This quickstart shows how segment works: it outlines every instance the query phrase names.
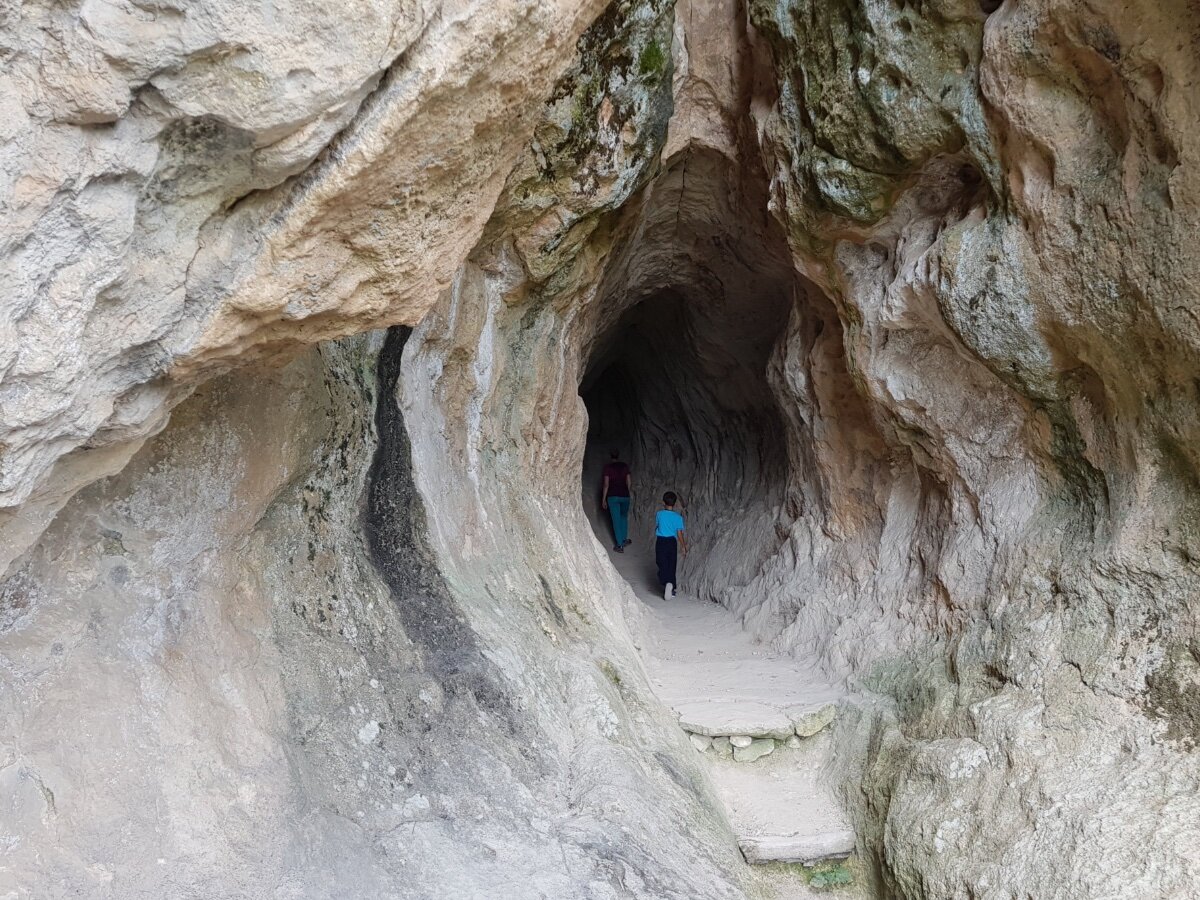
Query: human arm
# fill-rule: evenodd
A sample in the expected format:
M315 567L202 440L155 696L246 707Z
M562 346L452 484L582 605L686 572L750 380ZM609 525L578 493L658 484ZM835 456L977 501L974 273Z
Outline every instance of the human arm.
M608 507L607 500L610 482L610 477L606 474L603 478L602 505L602 509L607 510Z
M676 538L678 542L681 556L686 556L688 551L686 538L684 529L680 528L676 533Z

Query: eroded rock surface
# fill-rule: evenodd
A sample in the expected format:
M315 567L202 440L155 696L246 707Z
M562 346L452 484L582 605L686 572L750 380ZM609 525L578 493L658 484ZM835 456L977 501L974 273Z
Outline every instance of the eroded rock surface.
M170 427L119 475L78 495L4 586L3 782L9 789L2 826L5 866L0 887L16 896L254 896L333 897L740 896L737 853L728 845L681 732L655 712L627 637L597 616L579 585L530 576L537 588L493 581L483 607L440 572L426 530L432 513L413 486L408 431L395 398L403 334L325 345L277 373L218 380L178 409ZM614 586L600 583L596 595L619 596Z
M1187 896L1200 875L1193 845L1200 819L1181 802L1199 783L1196 758L1177 735L1188 715L1146 692L1156 679L1190 679L1166 660L1195 634L1194 456L1195 396L1194 355L1197 255L1187 246L1196 221L1195 114L1197 16L1182 4L1099 13L1081 3L1006 3L983 19L974 4L934 3L925 15L884 4L751 4L785 81L774 110L762 119L779 167L776 184L802 268L831 297L839 313L850 371L887 453L859 452L860 490L844 496L847 439L818 443L817 463L833 488L818 497L816 522L838 522L830 564L845 574L821 578L785 612L777 604L799 585L783 573L736 601L769 634L783 616L780 638L837 660L847 646L870 647L889 617L944 634L920 664L879 663L870 682L900 699L898 726L868 760L867 820L886 798L884 882L902 896L1003 895ZM830 542L809 520L791 534L800 558L821 561ZM818 33L847 33L858 59L836 64ZM829 152L847 163L844 177L829 179ZM818 116L835 94L839 116ZM1122 841L1103 837L1119 821Z
M524 1L454 4L420 0L360 0L341 8L304 0L260 7L211 0L204 3L24 3L0 14L4 145L0 153L4 214L0 269L8 286L0 327L0 563L6 566L79 486L120 468L198 381L249 359L291 351L327 338L420 318L475 242L552 83L575 56L574 39L602 8L600 0Z
M637 659L638 611L592 534L595 465L617 443L635 465L635 535L664 488L684 495L696 548L681 574L693 594L726 604L754 635L860 692L830 727L871 889L893 897L1193 897L1200 879L1198 509L1200 209L1200 16L1192 4L845 0L408 4L290 5L273 20L219 6L25 5L5 19L5 261L13 287L0 343L0 491L7 506L0 611L0 779L12 801L0 845L8 873L68 895L425 896L734 897L769 888L742 867L688 740L650 693ZM171 408L205 379L250 359L275 365L307 344L400 321L415 330L321 346L288 366L213 381L139 452Z

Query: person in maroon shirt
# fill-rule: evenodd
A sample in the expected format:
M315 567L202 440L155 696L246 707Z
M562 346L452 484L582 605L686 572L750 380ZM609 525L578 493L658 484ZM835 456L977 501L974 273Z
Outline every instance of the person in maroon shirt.
M610 462L604 466L603 477L602 508L608 510L611 518L615 542L614 547L615 552L624 552L624 547L632 542L627 538L630 502L631 475L628 465L621 461L619 451L613 449L611 453Z

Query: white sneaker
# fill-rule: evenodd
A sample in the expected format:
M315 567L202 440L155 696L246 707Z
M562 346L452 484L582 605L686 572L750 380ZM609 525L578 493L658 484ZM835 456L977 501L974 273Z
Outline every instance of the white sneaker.
M664 600L670 600L674 595L673 584L667 583L664 589Z

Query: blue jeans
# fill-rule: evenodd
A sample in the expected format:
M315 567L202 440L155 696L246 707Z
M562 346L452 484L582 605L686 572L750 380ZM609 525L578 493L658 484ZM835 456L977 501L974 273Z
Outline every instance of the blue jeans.
M608 508L612 522L615 543L615 547L623 547L627 538L628 527L627 520L630 503L630 498L609 496L607 500Z

